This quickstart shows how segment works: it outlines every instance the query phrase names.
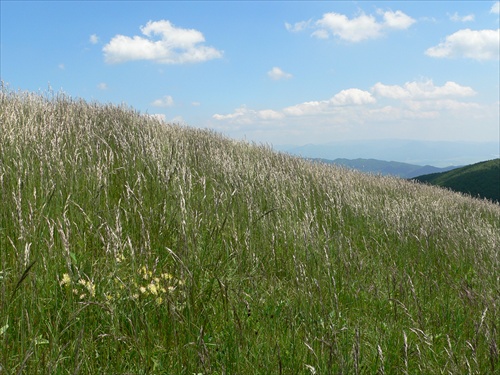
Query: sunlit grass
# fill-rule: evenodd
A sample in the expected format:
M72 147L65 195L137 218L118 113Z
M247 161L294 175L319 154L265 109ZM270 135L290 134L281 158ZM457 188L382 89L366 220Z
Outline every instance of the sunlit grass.
M500 367L498 350L500 209L498 205L395 178L369 176L276 153L267 147L232 141L212 132L164 124L128 108L73 100L61 94L12 93L3 85L0 100L0 374L103 373L336 374L495 373Z

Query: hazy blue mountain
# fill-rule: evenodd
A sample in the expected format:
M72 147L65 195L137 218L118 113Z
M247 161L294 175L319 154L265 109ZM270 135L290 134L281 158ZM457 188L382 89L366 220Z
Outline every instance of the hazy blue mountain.
M340 158L351 159L373 159L395 161L418 165L432 165L438 167L445 167L453 165L465 165L500 157L500 145L498 140L490 142L467 142L463 141L457 142L431 141L403 140L373 140L363 141L341 141L324 144L311 144L300 146L274 146L275 149L308 158L319 158L333 160Z
M455 166L440 168L428 165L424 166L417 165L406 163L373 159L348 159L340 158L333 160L318 158L314 158L310 160L320 161L329 164L339 165L364 172L369 173L385 175L391 175L406 178L412 178L426 174L443 172L458 168Z

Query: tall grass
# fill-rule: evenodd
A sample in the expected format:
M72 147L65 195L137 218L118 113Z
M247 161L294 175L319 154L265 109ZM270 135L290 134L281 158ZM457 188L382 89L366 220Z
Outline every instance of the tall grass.
M268 147L233 141L213 132L165 124L128 108L87 102L52 93L38 94L11 91L3 83L0 96L0 374L335 374L498 373L500 366L498 343L499 297L500 206L395 178L370 176L277 153Z

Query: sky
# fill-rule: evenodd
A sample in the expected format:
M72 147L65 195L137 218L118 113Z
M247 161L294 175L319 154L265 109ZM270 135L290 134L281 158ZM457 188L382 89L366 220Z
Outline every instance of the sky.
M0 0L0 78L12 90L63 92L72 97L105 103L123 104L166 121L202 128L209 128L233 138L274 145L303 145L349 140L401 139L447 141L494 141L500 139L500 103L499 30L500 6L498 1L274 1L18 1Z

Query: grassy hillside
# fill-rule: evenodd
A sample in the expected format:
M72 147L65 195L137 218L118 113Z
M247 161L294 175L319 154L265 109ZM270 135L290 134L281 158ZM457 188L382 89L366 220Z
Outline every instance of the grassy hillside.
M436 188L393 178L369 176L272 152L269 148L232 141L212 132L162 124L130 109L73 100L60 95L44 96L26 93L12 93L2 86L0 101L0 374L373 374L492 373L499 372L499 281L500 207Z
M489 199L496 202L500 202L500 158L488 161L482 162L456 169L448 172L428 174L414 178L415 180L439 186L444 187L476 197Z

